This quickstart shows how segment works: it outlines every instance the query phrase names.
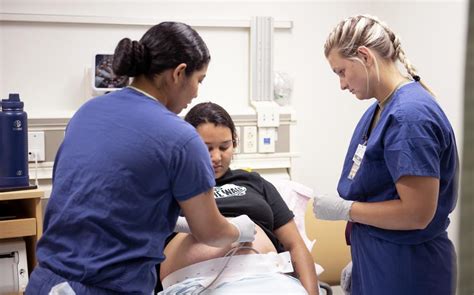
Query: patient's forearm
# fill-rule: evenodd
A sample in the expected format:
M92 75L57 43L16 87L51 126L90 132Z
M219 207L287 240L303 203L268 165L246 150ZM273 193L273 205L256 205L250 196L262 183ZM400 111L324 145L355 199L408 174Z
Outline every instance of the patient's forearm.
M312 257L298 231L295 221L292 220L274 231L279 241L282 243L286 250L290 252L295 271L299 277L301 283L309 294L318 294L317 277Z
M297 274L300 281L306 290L309 295L318 294L319 289L317 283L318 282L314 264L312 257L304 244L295 246L290 251L291 256L296 274Z

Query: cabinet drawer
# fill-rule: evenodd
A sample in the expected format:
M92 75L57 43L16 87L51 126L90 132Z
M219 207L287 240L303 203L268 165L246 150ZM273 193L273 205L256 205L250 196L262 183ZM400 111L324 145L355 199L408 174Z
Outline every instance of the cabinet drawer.
M24 218L22 219L16 219L0 221L0 239L7 238L17 237L28 236L36 235L36 218Z

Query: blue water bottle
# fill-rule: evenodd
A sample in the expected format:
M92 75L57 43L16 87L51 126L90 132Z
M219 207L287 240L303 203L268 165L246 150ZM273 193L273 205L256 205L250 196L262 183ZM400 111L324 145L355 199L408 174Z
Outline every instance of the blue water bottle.
M23 110L24 103L20 99L19 94L9 94L9 98L2 100L0 104L1 108L0 117L0 188L20 188L29 186L28 163L28 145L27 114Z

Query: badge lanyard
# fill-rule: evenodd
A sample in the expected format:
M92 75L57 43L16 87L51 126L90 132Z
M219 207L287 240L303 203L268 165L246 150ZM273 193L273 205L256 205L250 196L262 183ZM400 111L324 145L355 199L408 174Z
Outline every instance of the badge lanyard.
M369 124L363 137L363 142L362 144L358 144L356 151L352 159L353 163L350 171L348 177L349 180L353 180L355 177L362 163L366 150L368 141L373 123L377 115L378 111L378 106L377 106L372 117Z

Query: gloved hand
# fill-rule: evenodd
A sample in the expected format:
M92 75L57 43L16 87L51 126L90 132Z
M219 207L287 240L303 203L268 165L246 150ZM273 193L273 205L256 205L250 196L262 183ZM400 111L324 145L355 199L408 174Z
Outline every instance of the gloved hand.
M239 236L236 242L251 242L255 240L256 229L255 228L255 223L246 215L241 215L234 218L229 219L229 222L233 224L237 228L239 232Z
M315 215L318 219L329 220L350 220L350 211L353 201L344 200L340 196L328 195L318 195L314 197L313 207L313 211Z
M185 217L179 216L174 229L174 232L189 233L187 234L191 233L189 226Z
M69 284L68 282L62 282L52 287L48 295L76 295L75 291L72 288Z
M352 262L351 260L342 271L341 274L340 285L345 294L346 295L350 295L351 291L351 287L352 269Z

